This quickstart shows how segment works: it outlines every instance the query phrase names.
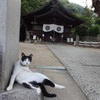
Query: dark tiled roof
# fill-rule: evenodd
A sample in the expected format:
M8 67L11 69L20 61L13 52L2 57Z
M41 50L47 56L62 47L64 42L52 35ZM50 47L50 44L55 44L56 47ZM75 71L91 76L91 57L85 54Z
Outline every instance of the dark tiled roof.
M73 27L80 24L84 22L84 21L79 18L78 18L67 11L68 10L64 7L63 6L58 0L50 0L49 2L44 5L44 6L37 10L26 15L22 16L22 18L25 22L27 24L32 24L30 23L35 21L37 24L50 23L62 24L67 25L69 24L73 26Z

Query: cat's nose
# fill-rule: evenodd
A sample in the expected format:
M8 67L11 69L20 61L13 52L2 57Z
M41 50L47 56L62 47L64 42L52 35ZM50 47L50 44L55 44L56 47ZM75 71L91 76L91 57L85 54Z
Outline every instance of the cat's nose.
M28 65L28 62L25 63Z
M27 66L29 63L30 62L26 62Z

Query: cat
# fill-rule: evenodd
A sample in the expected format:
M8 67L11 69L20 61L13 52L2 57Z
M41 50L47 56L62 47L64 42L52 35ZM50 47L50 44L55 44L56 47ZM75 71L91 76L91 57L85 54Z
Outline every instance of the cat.
M46 85L56 88L63 89L66 87L56 84L53 82L46 76L40 73L36 72L32 72L29 68L28 66L29 66L32 60L33 54L31 54L28 56L26 56L23 52L21 55L21 60L17 61L14 66L13 72L11 76L10 83L9 81L9 86L7 87L7 91L13 90L12 89L15 81L27 88L34 89L35 89L38 95L42 94L40 93L42 92L44 96L49 97L56 97L56 94L52 94L48 93L45 87L43 86Z

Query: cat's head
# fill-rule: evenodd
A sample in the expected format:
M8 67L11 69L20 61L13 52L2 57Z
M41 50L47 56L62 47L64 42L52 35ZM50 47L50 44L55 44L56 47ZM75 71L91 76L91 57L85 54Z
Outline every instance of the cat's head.
M30 65L30 64L32 60L33 54L31 54L28 56L26 56L23 52L21 55L21 64L22 66L26 66Z

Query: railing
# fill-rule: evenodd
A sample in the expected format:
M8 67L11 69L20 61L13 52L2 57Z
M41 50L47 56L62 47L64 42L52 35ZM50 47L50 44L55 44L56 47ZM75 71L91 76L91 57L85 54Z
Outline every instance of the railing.
M100 46L100 42L89 42L83 41L85 42L79 41L79 46L90 47L95 47L99 48Z

